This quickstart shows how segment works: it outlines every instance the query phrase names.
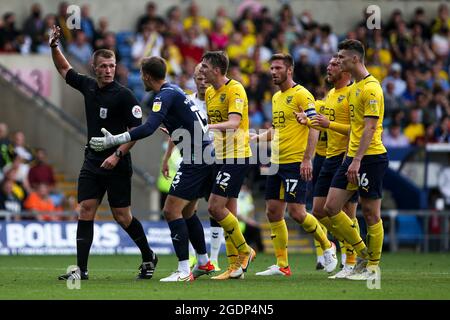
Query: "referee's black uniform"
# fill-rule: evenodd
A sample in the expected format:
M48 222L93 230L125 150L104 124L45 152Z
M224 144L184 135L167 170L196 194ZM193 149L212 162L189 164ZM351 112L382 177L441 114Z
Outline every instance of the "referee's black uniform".
M130 154L121 155L116 147L99 152L90 149L89 140L93 137L102 135L101 129L105 128L113 134L121 133L131 128L139 126L142 122L142 112L137 100L131 91L127 88L114 81L100 88L95 79L78 73L71 68L66 75L66 83L81 92L84 97L88 132L87 143L85 149L85 156L78 180L78 202L81 203L86 200L98 199L100 203L106 191L108 195L108 201L111 208L129 209L131 201L131 186L132 166ZM150 279L155 269L158 259L150 247L141 223L133 216L128 226L121 225L140 249L143 261L139 269L138 279ZM59 280L76 279L88 280L87 264L90 248L93 240L94 226L94 220L78 220L77 228L77 264L79 268L80 276L74 276L74 271L60 276ZM114 153L120 158L116 166L112 169L101 168L102 163Z
M107 190L109 205L114 208L130 207L131 195L131 182L132 170L131 157L129 153L123 156L113 170L101 168L103 161L114 153L116 147L99 152L89 149L89 138L103 135L100 129L105 128L113 134L118 134L126 131L130 128L139 126L142 122L142 113L137 100L131 91L127 88L114 81L104 87L99 88L95 79L78 73L72 69L66 73L66 83L81 92L84 96L88 133L84 162L80 172L78 183L78 202L90 199L97 199L101 200Z

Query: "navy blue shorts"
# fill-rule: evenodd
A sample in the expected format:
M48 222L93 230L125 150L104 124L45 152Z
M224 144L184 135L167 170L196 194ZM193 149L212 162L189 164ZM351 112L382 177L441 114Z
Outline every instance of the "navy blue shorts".
M301 178L300 171L301 162L296 162L298 163L279 164L279 168L276 174L268 176L266 182L265 200L283 200L289 203L296 203L305 204L306 198L306 189L307 185L306 181Z
M214 172L215 180L213 183L211 193L228 198L238 198L241 187L248 172L250 168L249 159L247 158L244 163L240 164L226 164L228 163L214 165Z
M363 157L359 172L360 177L359 186L349 183L346 174L347 170L353 159L352 157L347 157L339 168L332 180L331 187L353 191L359 190L359 195L364 198L378 199L382 198L382 184L385 173L389 163L389 161L386 153L378 155L367 155Z
M204 197L209 192L211 176L215 165L209 164L186 164L182 162L172 182L169 192L169 194L189 201Z
M319 176L316 183L314 188L314 192L313 197L327 197L329 189L331 185L334 176L338 170L341 165L344 158L345 153L335 156L326 158L322 165ZM358 203L358 194L356 191L352 196L349 201L353 203Z
M311 182L311 189L314 190L320 172L324 161L325 161L326 157L324 156L319 155L316 153L313 160L313 176Z

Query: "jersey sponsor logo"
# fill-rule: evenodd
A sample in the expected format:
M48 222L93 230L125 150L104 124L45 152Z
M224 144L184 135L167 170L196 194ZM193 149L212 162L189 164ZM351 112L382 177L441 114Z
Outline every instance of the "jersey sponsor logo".
M224 102L226 98L226 94L224 93L220 95L220 102L223 103Z
M107 114L108 110L107 108L100 107L100 111L99 114L100 118L105 119L107 118Z
M142 118L142 111L140 107L141 106L135 105L132 109L132 113L134 117L139 119Z
M162 102L160 101L156 101L153 103L152 110L154 112L159 112L161 109Z

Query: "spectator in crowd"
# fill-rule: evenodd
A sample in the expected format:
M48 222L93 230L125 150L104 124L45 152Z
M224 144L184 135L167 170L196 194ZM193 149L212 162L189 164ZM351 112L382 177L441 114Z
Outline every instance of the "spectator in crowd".
M3 16L3 26L0 26L0 51L7 52L19 52L16 39L20 33L15 27L16 17L14 13L10 12L6 12Z
M449 12L447 4L443 3L439 5L438 10L438 14L436 18L432 21L431 26L431 32L434 34L438 32L443 28L441 27L447 27L447 29L450 29L450 21Z
M208 35L211 30L212 26L211 21L207 18L205 17L200 15L200 10L198 4L194 1L192 1L188 7L187 10L187 15L185 19L183 21L183 26L185 30L189 30L193 25L197 25L200 27L201 31L205 32Z
M433 97L431 103L428 103L427 107L423 113L423 122L427 125L433 123L438 123L441 118L449 114L450 114L450 104L445 91L440 87L438 86L433 89L433 94L432 92Z
M16 131L13 135L13 141L14 153L18 155L27 162L29 162L33 160L33 154L31 148L26 145L25 136L25 134L21 131Z
M450 88L448 80L448 73L443 70L443 66L441 61L437 60L433 65L431 69L431 74L429 79L427 80L426 85L428 89L432 89L437 86L441 87L444 91L448 91Z
M390 81L382 82L384 86L385 84L384 95L384 99L385 113L387 118L391 119L392 117L393 112L397 110L404 108L403 107L402 101L400 97L396 96L394 92L395 86L394 82Z
M436 142L445 143L450 143L450 119L448 115L446 115L441 118L439 125L436 128L434 134L436 141Z
M391 68L390 75L384 79L382 84L383 90L383 91L387 91L386 90L387 83L393 83L394 87L394 92L393 92L396 97L399 97L405 92L406 88L406 83L401 77L402 68L400 64L396 62L391 65Z
M9 131L8 127L6 123L1 122L0 125L0 180L2 179L3 175L3 170L4 166L12 162L13 153L14 153L12 144L8 137L8 131Z
M166 20L167 30L170 34L175 35L180 35L183 31L184 30L182 18L182 12L179 6L175 5L170 7L167 11L167 18Z
M157 32L156 27L156 21L150 20L147 24L143 26L142 33L138 35L135 41L132 46L131 53L134 63L137 69L142 58L146 57L155 56L160 56L162 48L164 41L161 35Z
M32 166L29 171L28 176L29 183L32 188L36 189L39 184L43 183L47 185L51 191L55 186L55 182L56 182L52 166L47 163L47 155L45 149L37 148L35 154L35 160Z
M415 103L417 101L417 97L420 95L421 91L418 87L417 89L416 79L411 75L406 77L406 88L402 95L401 96L403 103L406 107L412 107Z
M38 3L34 3L31 7L31 12L25 21L23 27L23 33L31 38L32 43L31 46L31 52L37 52L38 45L43 41L41 33L44 27L44 21L41 15L41 5Z
M0 182L0 211L6 211L12 214L15 220L20 220L20 214L22 210L22 203L19 198L15 195L13 191L14 181L10 179L5 179Z
M89 42L92 47L94 45L95 31L95 25L90 15L90 9L89 5L86 4L81 7L81 16L80 23L81 29L84 33L88 42Z
M5 173L9 171L14 170L14 180L18 183L24 188L27 193L31 192L31 187L28 179L28 175L30 168L29 164L25 162L23 158L18 154L15 154L12 162L4 166L3 171Z
M423 143L423 139L425 138L425 127L422 122L421 124L420 117L420 110L416 108L410 111L409 118L409 122L407 126L406 126L404 130L404 134L409 140L411 144L420 145L424 144Z
M442 26L437 33L434 33L431 39L431 45L432 49L437 56L442 59L446 59L449 53L450 48L449 37L449 28L446 26Z
M161 16L157 15L157 6L155 2L151 1L147 3L146 8L146 13L139 18L136 27L136 32L141 34L143 30L145 25L152 21L156 23L156 25L164 24L164 20ZM158 26L156 26L157 28L158 30Z
M228 44L229 40L229 36L226 32L225 27L225 21L223 17L217 17L215 21L214 22L212 31L210 34L209 38L211 45L211 50L217 51L218 50L225 50Z
M401 128L399 124L395 123L391 124L388 131L384 130L382 140L384 145L388 148L394 148L407 147L411 144L410 143L407 137L401 132Z
M93 49L89 42L88 38L87 38L85 33L81 30L77 30L75 33L75 38L73 42L68 45L67 49L68 53L75 57L79 61L87 65L90 61L93 51Z
M102 16L99 20L98 24L98 28L96 30L94 38L94 46L95 50L97 50L105 46L104 41L104 39L109 32L111 32L109 28L109 22L107 18Z
M27 192L23 186L21 182L17 181L16 177L17 173L17 169L16 168L12 168L4 172L4 180L8 180L13 181L12 190L12 192L16 198L23 202L27 196Z
M31 192L24 202L24 208L29 211L36 213L38 220L45 221L53 221L62 220L61 209L56 207L51 199L49 195L49 189L48 185L44 183L41 183L37 186L36 191Z

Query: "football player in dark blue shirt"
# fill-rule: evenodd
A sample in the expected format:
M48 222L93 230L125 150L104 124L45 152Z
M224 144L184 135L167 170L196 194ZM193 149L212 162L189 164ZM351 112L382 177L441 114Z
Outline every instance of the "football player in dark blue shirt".
M199 198L203 198L208 191L210 179L213 169L214 156L212 144L208 134L207 118L177 85L171 84L165 80L167 67L165 62L162 58L154 56L145 58L141 62L141 77L147 91L154 91L155 95L151 112L146 122L133 130L116 135L112 135L106 129L102 129L104 137L91 138L90 145L94 150L100 151L116 145L127 143L150 136L163 124L171 136L172 141L179 147L183 156L183 160L173 180L163 211L171 232L172 242L179 261L178 270L160 281L165 282L190 281L197 277L214 272L214 266L210 263L206 249L203 227L195 211L196 205ZM198 255L198 263L190 273L188 245L190 240Z

